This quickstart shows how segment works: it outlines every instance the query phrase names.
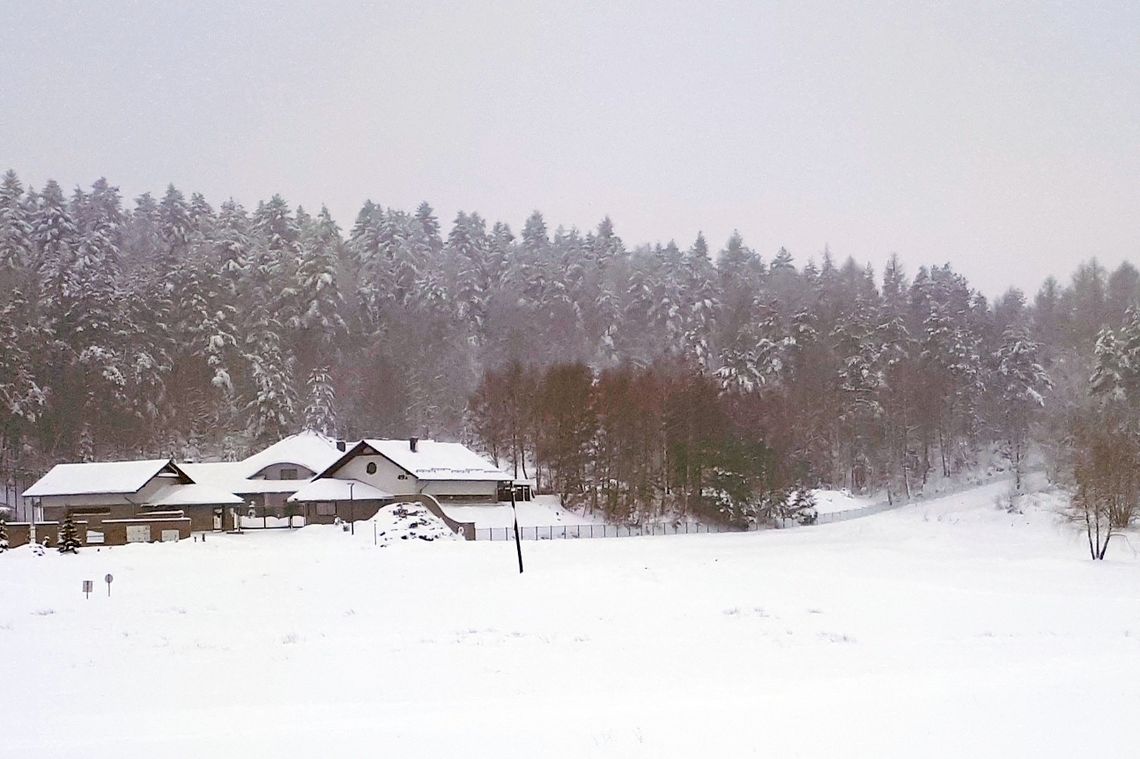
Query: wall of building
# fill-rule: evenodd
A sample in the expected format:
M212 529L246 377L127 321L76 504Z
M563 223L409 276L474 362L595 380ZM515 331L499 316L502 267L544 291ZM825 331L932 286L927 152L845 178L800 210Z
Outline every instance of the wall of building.
M328 504L328 508L322 508L320 503L306 503L300 505L300 512L304 517L306 524L334 524L338 518L343 521L359 521L372 519L383 506L387 505L391 501L383 500L354 500L350 501L341 501L323 502Z
M125 545L127 541L127 527L135 525L150 525L150 542L156 542L162 540L162 532L168 530L176 530L179 535L179 540L191 539L191 520L187 517L149 520L147 519L131 519L113 522L106 522L100 527L104 537L102 545Z
M249 478L254 479L283 480L282 476L283 470L295 470L297 475L293 479L304 481L313 477L316 473L300 464L290 463L281 463L268 466Z
M130 518L137 515L139 507L134 504L122 502L112 504L82 503L75 502L65 505L49 504L48 499L44 498L43 510L45 519L49 521L62 521L70 510L76 519L82 519L96 526L106 519ZM102 513L91 513L91 510L97 510Z
M49 547L54 547L58 546L60 522L50 521L48 522L36 523L36 542L42 544L47 538ZM10 548L26 545L29 541L30 527L28 523L6 523L6 529ZM78 538L82 544L86 544L88 527L87 522L75 520Z
M446 480L420 480L409 474L386 458L378 455L358 455L344 465L332 476L343 479L355 479L397 496L414 495L423 492L447 499L456 498L490 501L497 501L498 485L496 481ZM367 467L370 462L376 464L376 474L368 474Z
M386 458L378 455L358 455L349 461L335 473L335 477L343 479L355 479L373 486L384 492L396 495L415 495L419 488L418 482L414 476L409 474ZM367 469L368 463L376 463L377 470L375 474L368 474Z
M443 499L458 498L465 498L475 500L497 501L498 489L498 481L474 481L459 480L455 481L428 481L423 487L422 491Z
M306 524L333 524L338 517L344 521L356 520L361 521L369 520L376 516L380 509L387 508L403 503L420 503L452 529L468 540L475 540L475 524L460 522L452 518L441 509L438 501L429 494L415 494L397 497L393 500L366 500L349 502L345 501L329 502L333 510L333 514L322 514L318 503L304 503Z

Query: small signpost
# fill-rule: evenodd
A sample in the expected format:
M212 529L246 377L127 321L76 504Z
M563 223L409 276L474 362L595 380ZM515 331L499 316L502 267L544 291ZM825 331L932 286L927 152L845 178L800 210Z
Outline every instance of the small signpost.
M83 580L82 583L82 589L85 594L85 598L89 599L89 595L93 588L93 580Z
M104 579L107 585L108 593L108 597L112 596L111 595L111 585L114 579L112 574L108 573Z

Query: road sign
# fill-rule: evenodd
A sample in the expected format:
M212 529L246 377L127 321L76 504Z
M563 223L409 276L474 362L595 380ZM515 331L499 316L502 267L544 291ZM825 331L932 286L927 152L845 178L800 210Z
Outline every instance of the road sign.
M107 585L108 593L109 598L111 594L111 585L114 579L112 574L108 573L104 579Z
M85 598L89 598L89 595L93 588L93 580L83 580L82 583L82 589L85 594Z

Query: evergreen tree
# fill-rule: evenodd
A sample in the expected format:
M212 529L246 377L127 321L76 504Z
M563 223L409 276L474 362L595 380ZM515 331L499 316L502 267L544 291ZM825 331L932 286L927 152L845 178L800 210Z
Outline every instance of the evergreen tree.
M54 180L49 180L39 198L39 204L33 219L32 239L36 253L36 262L41 284L40 302L50 327L58 327L69 310L76 294L75 251L78 241L79 231L66 205L61 188Z
M994 357L996 365L995 377L999 384L997 397L1001 405L1002 432L1009 444L1011 460L1014 466L1016 488L1020 490L1025 451L1032 412L1045 405L1044 392L1052 387L1052 381L1038 360L1039 348L1023 329L1011 325L1002 336L1002 345Z
M9 549L9 540L6 528L6 522L4 518L0 516L0 554Z
M0 286L11 288L27 285L27 272L32 263L32 227L27 209L23 202L23 187L14 171L8 170L0 181Z
M328 358L333 344L346 328L341 314L342 303L338 288L336 275L337 249L340 243L339 230L325 206L321 211L302 243L301 261L297 273L297 288L301 308L295 326L304 336L303 354L316 361Z
M307 384L308 392L308 402L304 411L304 424L306 429L318 432L328 437L334 437L337 431L336 418L336 395L327 366L319 366L310 373Z
M492 284L492 269L488 256L489 245L484 220L477 214L467 214L461 211L457 215L447 242L448 253L454 270L455 290L460 318L467 323L470 335L478 341L482 336Z
M78 536L78 531L71 513L68 511L61 526L59 536L58 551L62 554L70 553L76 554L81 545Z
M684 290L681 296L687 304L684 332L685 354L691 357L703 371L711 368L713 352L711 341L714 333L716 314L720 311L719 292L716 270L709 257L708 247L703 234L699 234L692 248L686 253L683 264L684 270Z

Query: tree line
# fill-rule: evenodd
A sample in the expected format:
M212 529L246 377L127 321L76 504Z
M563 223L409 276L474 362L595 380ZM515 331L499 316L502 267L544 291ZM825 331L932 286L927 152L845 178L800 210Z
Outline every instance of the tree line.
M306 427L339 436L415 434L477 441L491 453L534 466L558 489L580 491L617 510L657 501L645 495L652 489L694 507L725 467L709 453L708 427L721 457L753 460L767 490L815 482L906 497L932 474L952 475L995 446L1020 463L1030 436L1047 446L1053 468L1073 470L1073 414L1116 396L1090 394L1102 330L1123 331L1140 291L1140 274L1128 263L1110 273L1094 261L1080 265L1067 285L1050 278L1032 298L1012 289L991 303L947 263L906 272L894 257L880 274L850 259L838 263L826 248L799 265L786 249L765 258L735 233L718 252L700 235L690 244L625 245L608 217L591 230L549 226L539 211L530 215L518 235L507 224L460 211L445 231L427 202L410 212L366 201L346 231L322 208L315 215L274 195L249 211L231 199L216 206L171 186L158 198L146 193L127 203L106 179L67 193L54 181L29 189L9 170L0 185L0 465L39 469L55 461L134 455L235 456L254 445ZM539 402L519 401L506 439L485 409L500 404L498 384L513 385L516 393L583 398L582 418L549 419ZM582 445L590 452L589 466L573 463Z

